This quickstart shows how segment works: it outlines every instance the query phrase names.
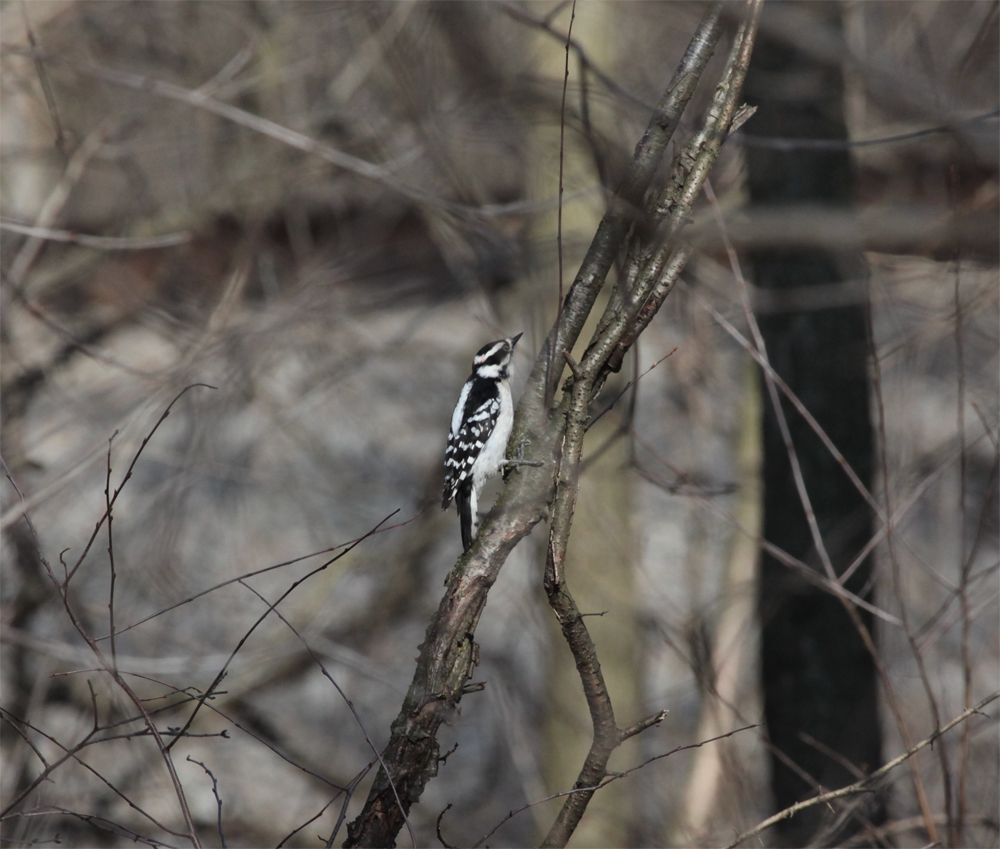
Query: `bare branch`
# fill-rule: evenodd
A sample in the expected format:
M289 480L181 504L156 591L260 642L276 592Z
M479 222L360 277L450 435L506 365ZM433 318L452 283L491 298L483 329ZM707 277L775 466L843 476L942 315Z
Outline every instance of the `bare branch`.
M575 788L567 791L562 791L526 804L510 812L489 832L473 845L473 849L477 849L503 825L518 814L528 809L552 800L582 793L593 793L613 782L624 778L656 761L664 759L682 751L697 749L714 742L729 738L743 731L758 727L757 725L751 724L711 738L696 743L679 746L664 753L655 756L621 773L610 774L594 787ZM659 713L636 725L642 724L655 717L663 718Z
M44 240L70 243L92 248L107 250L143 250L175 246L191 241L191 234L185 231L147 237L113 237L88 235L65 230L26 225L6 220L0 220L0 229Z
M967 709L932 734L863 779L845 787L819 795L795 804L766 819L753 828L741 834L732 842L726 845L725 849L733 849L748 839L757 835L776 823L788 818L802 810L820 804L825 804L836 799L865 792L876 782L893 769L908 760L915 754L935 741L948 731L973 716L980 713L982 709L1000 697L1000 692L995 692L981 701L976 705Z
M461 557L447 580L447 591L421 645L417 669L383 757L392 771L380 770L362 814L350 825L346 846L391 844L410 805L417 800L438 766L437 730L458 704L478 659L473 636L489 590L510 550L543 516L552 502L545 584L548 597L576 656L595 727L595 743L577 785L592 786L604 778L607 759L621 740L590 636L563 581L563 561L575 504L583 438L597 379L630 322L604 329L603 347L592 345L553 410L546 404L561 376L562 368L550 368L556 338L564 352L571 351L630 227L644 215L644 197L665 149L721 33L721 4L711 5L635 151L630 168L610 204L563 305L560 321L551 329L520 400L511 444L525 447L530 459L545 462L544 470L527 469L508 484L492 514L483 522L474 545ZM692 203L729 125L756 28L760 1L748 4L749 20L737 38L714 106L693 157L694 183L685 187ZM547 841L561 846L573 831L592 794L582 793L568 800ZM650 319L670 288L646 310ZM687 256L677 257L676 274Z

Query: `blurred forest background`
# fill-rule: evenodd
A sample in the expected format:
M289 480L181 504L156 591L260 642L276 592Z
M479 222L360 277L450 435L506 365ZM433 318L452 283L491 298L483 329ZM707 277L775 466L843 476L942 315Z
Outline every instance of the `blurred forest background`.
M523 331L514 361L522 382L557 311L561 100L571 6L557 3L105 2L14 0L0 4L3 466L2 845L177 845L183 824L161 757L131 718L134 712L80 636L40 562L76 564L105 509L110 443L110 494L173 398L187 390L148 443L113 508L113 570L105 529L69 582L68 603L91 636L107 636L113 574L116 661L150 711L205 690L258 618L298 580L391 515L381 531L296 588L248 638L173 757L204 844L323 846L348 798L351 819L367 795L372 747L384 746L445 578L461 550L457 516L439 510L444 442L454 402L480 345ZM679 286L605 392L608 403L660 359L590 431L568 575L592 631L622 723L666 708L666 720L616 751L610 766L621 772L672 749L757 723L725 740L654 761L598 792L571 846L720 846L773 812L755 600L761 526L762 411L770 401L738 336L752 337L722 235L744 253L779 246L857 247L865 271L796 303L804 312L860 303L870 322L875 495L885 509L871 571L879 659L903 713L880 706L883 759L901 752L1000 687L998 548L998 3L921 1L776 4L761 32L842 73L844 118L852 157L856 219L805 209L786 219L747 216L747 166L755 117L728 141L711 178L725 227L706 203L688 229L700 248ZM540 588L545 536L537 531L508 559L478 628L482 692L469 694L441 740L448 757L409 818L420 844L473 845L513 810L571 787L590 742L590 720L574 666ZM705 7L699 2L617 3L587 0L576 5L565 114L562 270L568 286L620 175ZM999 845L1000 750L994 705L889 774L883 818L842 845ZM514 815L486 842L511 847L537 843L558 807L558 799ZM721 47L680 131L690 131L710 96ZM795 146L771 124L756 127L758 149ZM183 725L191 703L157 714L163 730ZM782 307L756 288L751 297L759 316ZM791 88L808 99L817 77L803 72Z

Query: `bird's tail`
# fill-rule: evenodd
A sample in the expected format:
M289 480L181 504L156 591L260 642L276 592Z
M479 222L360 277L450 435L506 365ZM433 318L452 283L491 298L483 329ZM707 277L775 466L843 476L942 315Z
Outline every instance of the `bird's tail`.
M468 551L474 540L473 519L474 502L472 490L472 481L468 479L458 487L455 498L460 518L461 532L464 551Z

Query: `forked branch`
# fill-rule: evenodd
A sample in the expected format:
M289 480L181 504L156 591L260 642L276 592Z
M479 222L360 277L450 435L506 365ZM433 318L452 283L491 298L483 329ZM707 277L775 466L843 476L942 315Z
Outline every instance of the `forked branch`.
M624 738L656 723L654 716L623 731L616 726L594 646L563 580L565 553L575 507L583 445L590 406L614 365L613 355L626 353L661 305L691 251L677 240L736 111L762 0L748 0L746 22L739 28L702 131L685 145L665 192L650 200L649 190L665 151L722 33L721 3L710 5L636 149L630 167L612 199L536 362L519 403L511 438L526 460L542 462L542 467L524 467L512 475L496 506L483 523L473 546L459 559L446 582L447 589L421 643L415 674L382 756L387 768L380 770L362 812L349 827L346 846L391 846L404 823L404 817L437 772L439 760L438 730L455 712L478 659L474 634L489 591L512 548L552 511L545 588L581 671L595 727L595 743L577 785L593 788L605 777L608 757ZM603 318L592 342L551 408L549 404L564 373L564 351L572 351L610 270L624 247L640 272L627 293L620 280L610 301L618 308ZM565 845L593 792L571 793L545 845ZM643 234L626 244L629 232ZM663 256L659 264L647 260Z
M575 793L568 795L542 846L564 847L577 827L597 787L605 779L610 755L625 739L656 723L660 714L622 731L617 725L595 647L584 620L565 582L565 560L579 488L578 484L590 406L609 371L617 371L624 356L659 309L690 256L689 246L677 244L677 237L719 151L737 109L739 94L751 55L761 3L757 0L750 4L748 17L736 36L702 130L682 150L676 159L673 178L663 193L648 208L644 227L638 227L630 246L626 266L643 269L629 282L631 291L625 291L621 279L581 364L577 365L565 354L572 371L563 448L557 476L544 581L548 600L574 657L593 722L593 742L574 786ZM662 219L666 222L666 233L655 232Z

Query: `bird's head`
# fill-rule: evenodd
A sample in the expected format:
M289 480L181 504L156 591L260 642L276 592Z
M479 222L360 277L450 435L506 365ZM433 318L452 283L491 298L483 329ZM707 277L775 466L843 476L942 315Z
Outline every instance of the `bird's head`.
M495 341L483 346L475 356L473 363L473 372L482 378L499 379L505 379L509 375L512 352L514 347L523 334L519 333L515 336Z

